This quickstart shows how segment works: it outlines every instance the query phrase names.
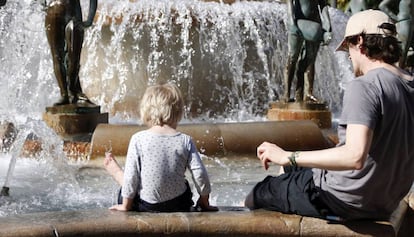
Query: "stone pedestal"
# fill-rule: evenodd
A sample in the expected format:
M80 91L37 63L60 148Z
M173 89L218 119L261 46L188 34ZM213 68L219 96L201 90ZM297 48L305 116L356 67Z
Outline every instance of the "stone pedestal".
M49 107L46 108L46 111L43 115L43 120L59 135L66 141L90 141L92 134L96 127L100 123L108 123L108 113L100 113L100 106L85 104L87 105L79 104L67 104L69 105L64 105Z
M332 116L330 111L325 103L317 102L272 102L268 111L267 116L268 120L282 120L311 120L315 122L320 128L325 129L330 129L332 126Z

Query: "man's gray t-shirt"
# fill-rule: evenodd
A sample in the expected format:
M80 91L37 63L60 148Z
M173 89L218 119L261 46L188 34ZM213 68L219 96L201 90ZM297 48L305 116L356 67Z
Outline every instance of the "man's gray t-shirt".
M399 202L408 192L413 183L414 175L414 82L405 80L383 68L379 68L370 71L365 75L349 82L344 95L343 108L338 128L339 146L345 143L345 129L348 124L358 124L365 125L374 131L372 143L368 156L362 170L332 171L313 169L315 185L333 195L323 195L323 199L332 210L340 216L348 219L361 218L388 218L391 213L397 206Z
M177 197L184 193L187 187L186 185L185 172L187 168L191 173L195 187L200 195L208 195L211 190L208 174L201 160L197 149L190 136L178 132L172 135L163 135L152 132L148 130L144 130L136 133L132 136L129 144L124 171L124 184L122 187L122 196L128 198L134 198L137 193L139 194L141 199L152 204L164 202Z

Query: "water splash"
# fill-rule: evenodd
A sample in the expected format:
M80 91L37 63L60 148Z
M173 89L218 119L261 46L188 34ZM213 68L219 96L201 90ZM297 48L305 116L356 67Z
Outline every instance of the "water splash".
M4 187L10 187L10 196L0 196L0 216L6 216L17 214L44 211L76 210L89 208L106 207L110 206L111 202L111 189L113 185L110 180L110 177L106 175L102 169L92 168L87 168L85 160L72 160L67 158L63 151L63 142L55 132L47 126L44 122L36 120L28 120L25 124L18 127L18 134L9 153L0 154L0 182L4 182ZM28 140L39 141L40 147L27 153L22 152L27 150L23 148L24 145Z

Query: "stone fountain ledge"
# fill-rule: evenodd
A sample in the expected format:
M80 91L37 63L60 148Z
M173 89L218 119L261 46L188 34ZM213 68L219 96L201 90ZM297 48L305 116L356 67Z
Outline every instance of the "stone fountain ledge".
M46 212L18 215L0 218L0 237L20 237L27 236L38 237L75 236L161 236L167 235L172 236L412 236L413 232L399 233L400 229L410 230L410 226L405 219L408 209L412 216L413 209L407 208L411 198L411 205L413 200L412 195L401 202L390 221L386 222L360 221L337 223L315 218L284 214L262 210L249 211L243 208L235 207L221 207L219 212L164 213L124 212L111 211L106 209L58 212Z

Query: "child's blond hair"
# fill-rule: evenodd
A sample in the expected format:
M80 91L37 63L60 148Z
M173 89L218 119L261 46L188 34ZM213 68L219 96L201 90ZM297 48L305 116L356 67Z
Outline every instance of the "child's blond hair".
M158 125L162 126L166 124L170 126L177 125L181 119L183 115L184 109L184 102L180 90L175 84L167 83L166 84L156 85L148 87L145 92L141 101L140 108L140 113L142 122L148 126Z

